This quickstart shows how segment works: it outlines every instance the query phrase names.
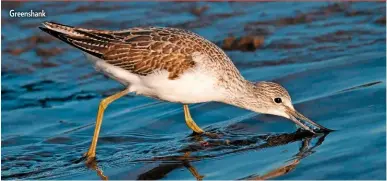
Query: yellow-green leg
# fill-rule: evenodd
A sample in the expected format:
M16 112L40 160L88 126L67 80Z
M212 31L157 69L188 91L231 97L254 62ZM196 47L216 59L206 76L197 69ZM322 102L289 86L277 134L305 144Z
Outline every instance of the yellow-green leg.
M205 132L198 126L197 125L192 118L190 114L190 113L188 105L183 105L184 111L185 119L187 126L191 129L196 133L201 134Z
M214 133L211 133L203 131L194 121L191 116L190 113L188 105L183 105L185 117L185 120L188 127L194 132L198 134L202 134L207 136L211 138L220 138L220 136Z
M94 134L89 150L84 155L87 159L89 161L95 158L96 154L96 148L99 134L103 118L103 115L105 110L109 104L125 95L129 93L129 89L126 89L122 91L108 97L104 99L100 102L96 120L95 131L94 129Z

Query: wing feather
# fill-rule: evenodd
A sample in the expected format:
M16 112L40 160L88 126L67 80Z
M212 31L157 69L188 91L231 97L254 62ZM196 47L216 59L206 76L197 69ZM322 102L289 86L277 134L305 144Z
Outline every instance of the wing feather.
M59 39L79 49L104 60L108 63L124 69L136 74L145 76L159 70L165 70L169 72L169 79L175 79L186 70L195 66L192 56L194 49L190 47L190 44L184 41L189 41L192 33L182 30L170 28L157 28L153 27L145 28L135 28L118 31L112 31L94 30L81 28L77 28L60 24L50 22L46 22L41 29Z

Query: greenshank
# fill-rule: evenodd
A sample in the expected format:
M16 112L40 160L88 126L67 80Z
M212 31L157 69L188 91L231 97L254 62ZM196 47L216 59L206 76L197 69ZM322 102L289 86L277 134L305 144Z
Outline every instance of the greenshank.
M89 149L85 154L88 160L95 158L97 142L101 126L104 111L110 103L129 93L133 93L161 100L183 104L186 124L194 132L200 134L207 133L195 123L190 114L188 104L208 102L213 101L225 103L259 113L277 115L290 119L300 127L313 133L317 130L328 131L330 130L312 121L296 111L292 104L291 98L287 90L277 83L263 81L255 83L249 81L244 78L227 55L217 46L208 40L192 32L182 29L162 27L147 27L113 31L88 29L64 25L52 22L45 22L40 29L57 38L83 51L90 62L99 71L125 86L123 90L104 99L100 102L96 120L94 135Z

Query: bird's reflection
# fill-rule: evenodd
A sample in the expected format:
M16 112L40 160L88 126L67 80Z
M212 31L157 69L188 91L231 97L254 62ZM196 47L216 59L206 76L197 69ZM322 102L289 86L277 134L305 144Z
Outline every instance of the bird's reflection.
M186 152L185 154L179 157L170 157L170 160L166 159L166 161L172 161L174 162L167 163L163 163L152 169L146 172L139 175L137 179L140 180L151 180L162 179L165 175L174 170L182 168L186 168L197 180L201 180L205 176L200 175L198 171L195 167L191 165L191 161L190 152ZM177 163L176 160L180 160Z
M96 171L97 175L99 176L101 180L108 180L108 177L104 175L103 171L98 165L96 160L94 158L93 160L87 161L85 163L88 168L93 170Z
M310 144L312 139L312 137L307 137L302 140L302 143L298 153L287 163L275 169L274 169L263 175L252 175L241 179L244 180L263 180L270 179L284 175L295 169L302 159L310 155L316 151L312 150L314 149L322 144L324 140L328 133L326 134L318 137L318 141L313 145Z
M294 169L300 162L304 158L314 153L314 149L322 144L325 138L329 133L318 135L314 135L308 132L299 130L293 133L288 133L276 135L262 135L253 140L225 140L220 139L203 141L205 140L201 136L195 135L191 137L197 144L198 142L200 146L194 146L190 145L178 151L178 153L183 153L179 156L172 156L156 157L149 159L136 160L132 162L159 162L160 164L156 167L138 175L137 179L142 180L151 180L162 179L169 173L177 169L186 168L193 176L196 180L201 180L206 177L200 173L200 169L196 169L191 163L208 158L215 158L230 154L253 150L258 150L260 149L274 147L287 144L294 142L301 141L301 145L298 153L293 156L290 161L279 167L270 171L263 175L252 175L242 178L244 180L262 180L274 178L288 173ZM210 147L219 151L223 149L228 151L221 152L223 153L202 155L198 156L191 155L191 153L204 150ZM101 169L99 169L96 163L90 162L92 163L88 163L88 167L96 171L98 176L105 181L108 177L104 175ZM316 144L311 144L313 139L317 139ZM254 140L261 140L265 141L261 144ZM208 145L203 145L202 143L206 143Z
M313 153L315 148L322 144L325 138L329 133L321 135L313 135L308 132L298 131L290 134L270 135L259 136L267 142L257 146L233 150L226 152L218 154L211 155L193 156L189 156L190 154L189 148L182 149L186 152L183 156L176 156L156 157L152 159L148 160L136 160L139 161L159 161L164 162L151 170L139 175L138 179L142 180L149 179L160 179L170 172L174 170L182 167L186 167L198 181L206 176L199 174L198 170L189 163L192 162L198 161L202 159L220 157L229 154L251 150L255 150L283 145L297 141L301 141L302 143L298 153L294 156L290 162L276 169L271 171L264 175L260 176L249 176L242 179L261 179L259 180L266 179L277 177L285 174L294 169L300 162L304 158L308 156ZM246 140L238 140L230 141L226 140L224 141L218 140L218 142L212 142L211 145L216 144L219 146L223 144L225 146L245 146L249 144L255 144L257 143ZM311 145L311 139L318 139L315 145ZM192 150L197 151L197 146ZM196 137L198 141L202 141Z

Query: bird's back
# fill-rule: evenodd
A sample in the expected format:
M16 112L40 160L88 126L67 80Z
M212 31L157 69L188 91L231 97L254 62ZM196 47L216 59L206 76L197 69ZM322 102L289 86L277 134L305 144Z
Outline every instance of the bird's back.
M45 22L42 30L83 51L91 55L101 59L112 65L122 68L138 75L145 76L153 73L158 70L167 70L169 73L169 78L173 80L177 78L186 71L191 68L195 67L198 63L212 71L217 72L222 72L221 76L230 77L241 77L239 72L231 61L223 51L213 43L194 33L186 30L174 28L160 27L155 27L133 28L124 30L114 31L96 30L73 27L50 22ZM192 56L196 51L208 57L205 59L198 59L194 60Z

